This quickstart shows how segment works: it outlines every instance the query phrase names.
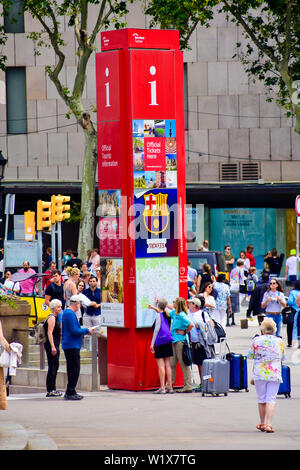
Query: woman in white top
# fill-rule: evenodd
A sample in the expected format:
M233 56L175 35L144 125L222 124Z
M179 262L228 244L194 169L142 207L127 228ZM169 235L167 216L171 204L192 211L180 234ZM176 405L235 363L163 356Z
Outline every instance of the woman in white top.
M281 286L277 279L271 279L269 288L264 294L261 305L264 310L265 308L266 317L272 318L276 324L277 329L276 336L280 336L280 332L282 321L282 309L286 307L286 302L282 287Z
M86 289L86 285L84 280L83 279L79 279L77 283L77 292L81 299L81 306L76 313L76 315L78 318L81 325L83 324L83 316L86 311L87 307L95 305L96 303L91 301L87 296L82 293Z
M239 260L242 260L244 263L244 270L248 273L250 266L250 260L246 257L246 253L243 249L240 253L240 257ZM246 273L245 274L246 276Z
M70 299L73 295L77 295L78 294L77 287L77 283L79 279L80 275L80 271L78 268L68 267L66 271L69 277L68 278L64 284L64 291L65 303L65 307L66 309L69 305Z
M205 306L208 310L209 314L213 313L213 311L216 307L215 299L213 294L214 294L213 284L209 282L208 282L204 284L201 290L201 294L202 294L205 300Z
M92 272L95 272L96 270L96 268L100 267L100 254L99 256L98 251L95 247L95 249L93 249L88 260L89 263L91 263L90 268Z
M3 285L7 288L9 294L19 294L20 290L20 287L19 282L15 282L11 281L12 274L9 270L5 272L5 277L4 275L5 280Z

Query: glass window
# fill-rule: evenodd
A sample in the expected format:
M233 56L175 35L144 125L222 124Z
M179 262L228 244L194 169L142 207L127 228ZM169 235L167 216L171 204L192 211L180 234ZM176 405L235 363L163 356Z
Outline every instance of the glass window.
M24 15L23 0L12 0L10 5L9 11L4 14L4 28L6 33L25 33L24 26Z
M27 116L26 93L26 78L25 67L8 67L6 70L6 87L7 131L8 134L20 134L27 133Z

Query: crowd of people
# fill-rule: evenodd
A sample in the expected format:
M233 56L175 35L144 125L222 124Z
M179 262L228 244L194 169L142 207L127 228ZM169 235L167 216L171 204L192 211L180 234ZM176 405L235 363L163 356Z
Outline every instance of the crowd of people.
M254 359L253 380L256 388L260 421L257 427L260 431L273 432L272 421L277 393L282 380L281 365L285 357L284 342L281 335L281 329L284 318L287 325L287 347L300 346L300 282L297 278L297 258L295 249L290 250L289 256L286 260L284 274L287 286L292 286L288 296L284 295L282 284L279 278L283 266L284 254L278 254L277 249L273 249L264 256L264 267L259 276L257 272L253 245L248 245L246 249L241 251L237 260L231 252L230 244L224 247L226 272L214 277L210 265L204 264L201 271L197 272L192 266L192 262L188 260L189 290L189 301L194 303L202 297L205 309L211 320L221 323L224 328L229 326L229 318L232 317L232 325L234 321L231 302L237 295L239 307L244 303L247 308L247 318L252 321L254 316L260 316L261 335L256 335L252 342L249 352L248 357ZM200 324L201 318L197 322Z
M147 306L156 312L152 339L150 347L157 363L160 386L154 393L159 394L175 393L176 372L178 362L183 373L184 385L178 392L190 394L193 390L192 369L184 360L185 343L191 345L192 364L197 365L200 382L196 390L201 391L203 360L216 357L215 344L218 340L215 331L216 324L225 330L229 326L228 319L233 316L232 303L233 294L238 295L239 302L248 301L247 316L250 320L254 316L262 313L266 317L261 325L261 335L254 337L247 357L254 359L253 376L258 398L258 407L260 419L257 429L268 432L274 432L272 421L276 396L281 379L281 363L284 357L284 346L281 336L282 312L289 306L288 343L290 347L296 340L300 345L300 283L294 274L292 260L288 258L286 265L286 278L295 285L286 300L278 278L284 257L273 250L265 256L265 267L259 278L256 271L256 264L252 245L241 251L237 260L232 254L230 245L224 247L227 272L214 275L209 264L204 264L202 271L198 273L188 260L188 283L189 291L188 300L178 296L171 305L165 298L157 299L156 304ZM56 390L56 377L59 365L60 343L64 351L67 362L68 383L64 398L68 400L82 400L82 396L77 394L76 387L80 371L80 352L83 336L90 334L101 325L100 258L96 249L92 251L83 263L78 257L76 252L64 253L64 270L59 272L49 253L42 282L43 294L50 313L45 324L47 339L44 346L48 358L47 397L61 396L63 394ZM33 277L17 283L11 282L9 274L5 273L3 285L15 293L23 295L31 295L38 284L28 261L24 261L21 272L33 274ZM267 359L271 370L265 371L262 366ZM295 250L291 250L290 257L295 256ZM275 366L276 374L270 373Z
M189 296L202 295L206 298L206 307L210 309L210 313L223 327L234 325L234 313L239 312L242 305L247 306L247 318L253 321L253 316L264 314L273 318L277 326L277 335L280 335L282 320L282 312L289 305L289 313L286 317L288 325L288 347L292 346L292 342L296 335L296 326L294 320L296 316L296 302L285 298L279 277L283 266L284 254L279 255L276 249L269 251L264 258L264 267L260 274L257 273L256 260L253 253L254 249L253 245L248 245L245 250L241 250L237 258L232 254L230 245L225 245L224 250L224 255L226 266L226 272L219 275L217 280L213 274L211 266L205 262L200 272L192 267L192 262L188 260ZM298 291L297 268L297 261L296 250L292 249L289 256L286 260L284 273L287 285L295 285L294 291Z
M16 282L12 280L13 270L6 269L3 277L0 281L1 286L9 293L25 297L39 294L39 283L42 283L42 296L44 297L46 306L49 307L51 300L58 299L62 302L63 309L68 306L71 295L80 295L82 300L82 307L76 313L80 323L86 325L92 323L94 327L96 320L100 321L100 295L101 279L100 256L96 248L88 251L86 260L82 261L78 256L77 251L67 250L63 253L62 265L64 270L58 271L56 262L52 261L51 252L51 248L48 248L42 277L35 276L36 272L30 265L29 261L25 260L22 268L16 272L25 275L24 280L20 280ZM90 317L97 317L93 322ZM25 276L28 274L32 276Z
M204 359L211 359L216 357L215 350L215 343L219 342L214 330L216 323L205 304L205 299L210 296L196 295L190 297L188 301L180 297L176 298L173 304L169 304L167 300L163 298L157 299L156 305L149 304L148 307L156 311L156 315L153 330L153 335L150 348L156 360L159 374L160 386L154 393L159 394L175 393L174 386L176 378L176 369L178 362L183 374L184 387L176 391L182 393L193 393L192 368L185 362L183 351L186 342L191 345L192 364L197 366L199 374L200 383L194 391L201 391L202 381L202 367ZM272 422L277 394L282 380L281 366L285 356L285 350L282 338L278 334L278 324L268 315L261 324L261 334L253 337L248 353L248 358L254 360L252 376L257 395L259 422L256 427L258 430L270 433L274 432ZM223 277L219 278L216 282L224 285ZM296 298L300 309L300 293ZM269 291L276 292L272 284Z
M0 283L5 292L24 297L39 293L39 282L42 282L42 294L44 298L45 309L50 312L44 323L46 338L44 346L48 362L48 371L46 381L47 397L54 397L61 396L62 392L56 390L56 379L59 366L60 344L66 357L68 383L64 398L68 400L78 400L84 397L77 394L76 387L80 370L80 352L83 335L91 334L93 330L101 327L100 257L97 249L89 250L85 262L78 258L77 252L68 250L63 255L63 271L58 271L56 261L52 261L51 249L47 249L47 255L44 265L44 270L41 281L36 272L30 265L29 261L23 261L23 267L17 272L25 276L15 283L12 279L12 271L7 269Z

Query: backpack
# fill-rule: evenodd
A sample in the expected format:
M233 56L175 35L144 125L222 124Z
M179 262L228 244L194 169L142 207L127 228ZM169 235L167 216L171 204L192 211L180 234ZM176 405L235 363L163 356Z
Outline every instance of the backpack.
M45 328L45 324L47 321L50 315L49 315L46 320L38 322L35 326L34 329L34 341L36 345L42 345L46 342L47 338L47 334Z
M248 278L246 281L246 288L247 292L253 292L255 288L256 285L253 279L254 278Z

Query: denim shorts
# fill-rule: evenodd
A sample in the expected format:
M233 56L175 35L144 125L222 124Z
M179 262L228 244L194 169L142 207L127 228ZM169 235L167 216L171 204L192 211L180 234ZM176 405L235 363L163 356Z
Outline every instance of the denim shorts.
M275 403L280 384L281 383L277 381L255 380L255 385L257 394L258 402L259 403Z

